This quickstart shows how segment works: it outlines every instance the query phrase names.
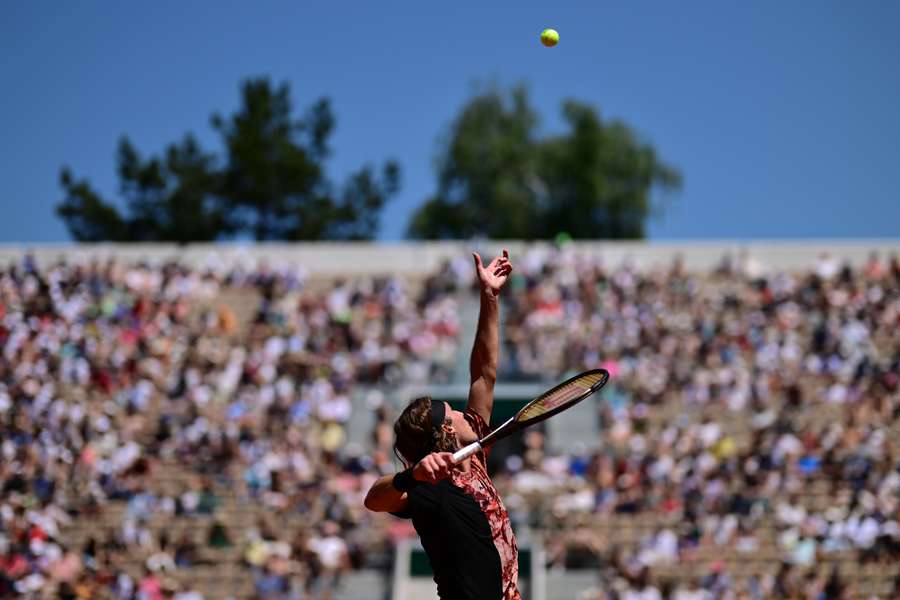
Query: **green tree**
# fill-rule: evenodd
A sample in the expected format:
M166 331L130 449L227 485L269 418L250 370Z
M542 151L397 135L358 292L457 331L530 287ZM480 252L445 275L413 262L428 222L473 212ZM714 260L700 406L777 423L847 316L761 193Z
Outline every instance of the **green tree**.
M494 238L550 239L562 231L576 238L643 238L645 223L654 209L650 200L652 189L679 190L682 178L675 168L663 162L649 143L644 142L622 121L603 121L594 107L569 99L561 107L568 131L562 135L538 138L538 117L529 104L526 89L519 85L506 94L494 88L476 96L463 107L440 150L437 162L437 193L420 207L411 219L408 234L415 238L461 238L479 235Z
M386 201L398 192L400 172L395 162L387 162L379 177L370 165L351 175L340 191L326 179L323 163L329 154L328 139L334 128L335 119L327 99L319 100L301 119L293 120L289 89L286 83L274 90L266 78L247 82L242 89L243 107L228 119L215 115L212 119L213 127L221 134L227 154L227 163L222 173L222 194L228 206L232 227L250 232L256 240L371 239L377 232L379 215Z
M538 123L537 114L529 107L526 90L520 87L513 90L507 100L497 89L475 97L464 108L453 124L437 160L437 192L412 217L408 233L414 238L462 238L480 235L495 238L527 238L533 220L537 217L535 195L532 185L537 171L535 131Z
M122 241L127 239L127 224L117 209L106 202L94 191L87 180L76 180L68 168L64 167L60 174L60 183L66 193L66 197L56 208L56 212L65 223L74 239L81 242Z
M130 141L125 137L119 143L116 160L120 194L127 210L124 216L115 205L102 199L86 180L75 180L68 168L62 170L59 180L67 196L56 210L76 240L87 242L112 241L171 241L182 242L215 240L226 228L221 212L212 195L215 176L212 169L213 157L203 152L194 138L188 134L181 143L169 145L163 157L143 159Z
M221 158L203 151L192 135L168 147L162 156L143 159L127 138L121 141L116 155L122 211L101 197L85 179L76 180L68 168L62 169L60 181L66 195L56 209L77 241L208 241L233 236L250 236L257 240L344 239L370 239L376 235L382 206L399 190L400 169L393 161L377 170L369 164L350 176L341 187L329 182L323 164L329 153L328 140L336 123L327 99L320 100L299 119L293 117L288 84L274 88L267 78L246 81L241 88L242 106L227 119L214 113L210 123L221 136L225 153Z

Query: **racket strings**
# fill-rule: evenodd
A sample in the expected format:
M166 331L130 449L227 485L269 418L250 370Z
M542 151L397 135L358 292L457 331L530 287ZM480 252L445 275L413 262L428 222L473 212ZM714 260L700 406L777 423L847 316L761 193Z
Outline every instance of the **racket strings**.
M581 376L566 384L549 392L545 396L523 411L518 420L523 421L530 419L578 398L606 377L605 373L590 373Z

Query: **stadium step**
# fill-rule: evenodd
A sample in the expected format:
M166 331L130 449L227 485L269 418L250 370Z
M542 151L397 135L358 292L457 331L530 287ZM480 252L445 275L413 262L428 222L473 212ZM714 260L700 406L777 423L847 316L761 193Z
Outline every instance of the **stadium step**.
M389 583L383 574L375 570L360 570L343 577L334 598L338 600L388 600L387 589ZM378 590L385 590L385 595L380 594Z
M596 571L552 570L546 574L546 600L576 600L589 597L586 593L593 589L597 589L599 582Z

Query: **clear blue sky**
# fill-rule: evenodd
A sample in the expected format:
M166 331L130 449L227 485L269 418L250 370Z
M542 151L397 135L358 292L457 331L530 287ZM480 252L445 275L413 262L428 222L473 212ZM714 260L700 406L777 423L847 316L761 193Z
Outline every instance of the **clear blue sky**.
M655 144L662 156L682 169L686 185L649 229L652 239L898 236L900 227L900 1L764 1L644 2L527 1L379 2L345 0L276 2L162 1L147 2L7 0L0 5L0 203L0 241L64 241L69 236L52 209L61 198L57 172L65 164L109 195L116 191L113 156L118 137L127 133L143 153L155 153L187 131L194 131L210 150L219 148L208 123L213 110L228 114L237 108L239 81L260 74L291 83L296 105L302 109L321 96L331 97L339 121L328 171L338 179L367 161L397 158L404 169L403 192L385 211L380 238L400 239L412 209L434 190L433 162L439 138L478 82L529 83L545 132L560 132L559 102L568 96L596 104L604 115L624 119ZM562 43L552 50L538 45L538 34L544 26L559 29Z

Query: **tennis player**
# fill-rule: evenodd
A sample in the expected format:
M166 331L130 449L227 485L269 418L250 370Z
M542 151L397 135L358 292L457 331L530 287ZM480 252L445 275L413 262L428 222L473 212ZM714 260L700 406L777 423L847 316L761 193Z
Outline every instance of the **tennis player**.
M364 504L369 509L411 519L431 563L439 597L443 600L519 600L517 547L508 514L486 470L487 450L479 451L454 466L451 459L454 451L488 434L499 353L499 295L513 268L505 250L485 267L480 256L472 253L480 286L480 312L470 364L471 380L467 406L464 412L455 411L447 403L426 397L417 398L406 407L394 425L395 451L408 468L400 473L380 477L368 493Z

